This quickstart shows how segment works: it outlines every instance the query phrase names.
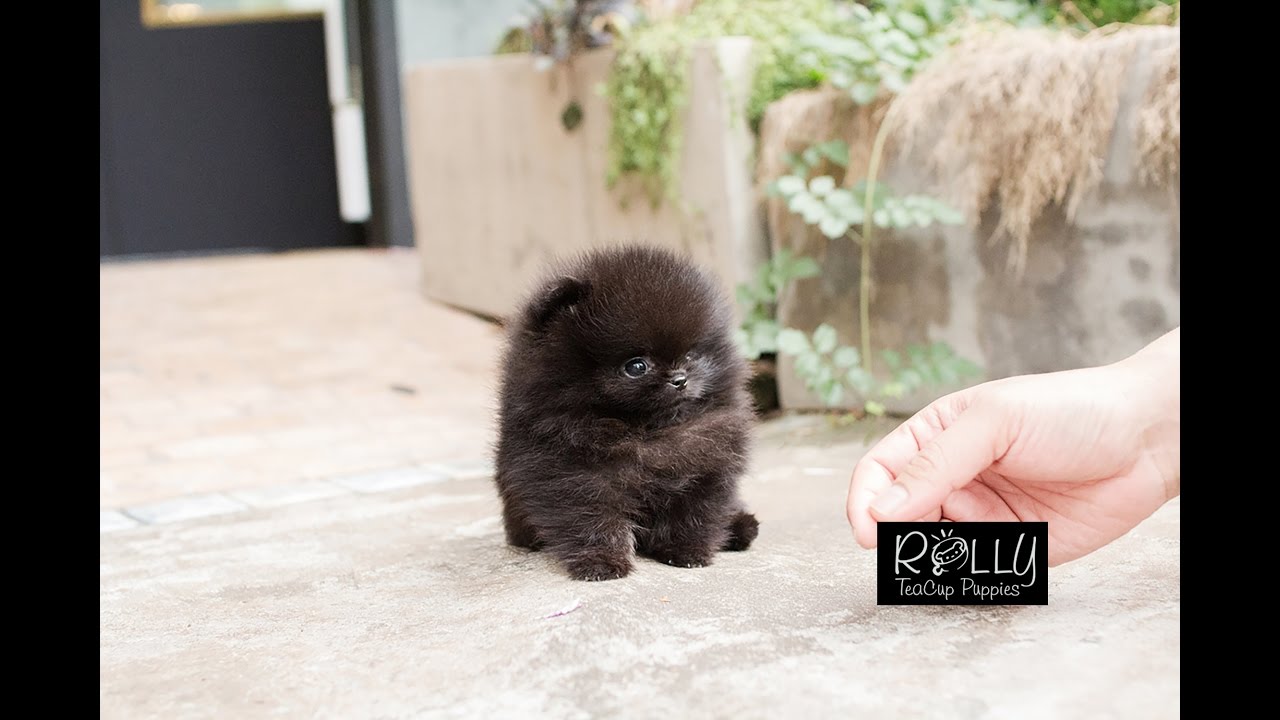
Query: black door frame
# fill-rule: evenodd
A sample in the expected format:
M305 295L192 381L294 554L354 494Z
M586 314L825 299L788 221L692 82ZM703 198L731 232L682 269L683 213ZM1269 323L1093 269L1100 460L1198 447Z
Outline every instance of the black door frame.
M383 0L343 0L348 23L357 27L357 48L352 48L352 57L359 57L371 204L366 233L367 242L373 246L413 247L414 231L409 201L402 121L401 74L394 3Z

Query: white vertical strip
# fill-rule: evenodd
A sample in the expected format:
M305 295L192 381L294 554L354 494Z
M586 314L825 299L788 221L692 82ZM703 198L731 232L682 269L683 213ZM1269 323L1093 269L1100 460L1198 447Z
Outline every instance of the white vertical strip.
M343 0L329 0L324 13L325 49L330 102L332 110L340 212L346 222L366 222L371 214L371 204L363 109L357 98L352 96L350 81L350 63L346 38L346 22Z

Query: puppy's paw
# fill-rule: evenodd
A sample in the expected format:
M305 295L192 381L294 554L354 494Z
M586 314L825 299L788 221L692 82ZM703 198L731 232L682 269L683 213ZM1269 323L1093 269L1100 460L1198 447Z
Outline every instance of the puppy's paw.
M628 575L633 568L630 559L604 556L588 556L571 561L566 564L570 575L573 579L583 581L603 581L623 578Z
M712 564L713 553L697 550L673 549L675 550L653 552L653 559L675 567L688 568L704 567Z
M727 551L743 551L749 548L758 535L759 529L759 523L755 516L746 512L740 512L731 522L729 529L729 536L722 548Z

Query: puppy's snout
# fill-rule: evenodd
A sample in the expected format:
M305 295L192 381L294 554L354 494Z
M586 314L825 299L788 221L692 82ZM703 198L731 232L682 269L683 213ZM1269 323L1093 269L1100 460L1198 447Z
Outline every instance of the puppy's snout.
M682 389L687 383L687 374L681 371L680 371L673 374L669 379L669 384L678 389Z

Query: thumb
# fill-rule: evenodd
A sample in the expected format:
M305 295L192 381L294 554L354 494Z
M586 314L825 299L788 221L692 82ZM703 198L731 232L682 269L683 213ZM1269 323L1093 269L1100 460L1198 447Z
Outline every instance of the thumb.
M1001 446L1003 434L998 419L989 414L971 409L961 414L954 423L921 448L897 476L894 483L880 493L872 502L869 509L877 521L911 521L940 510L943 503L951 493L967 484L976 476L990 467L1008 449Z

